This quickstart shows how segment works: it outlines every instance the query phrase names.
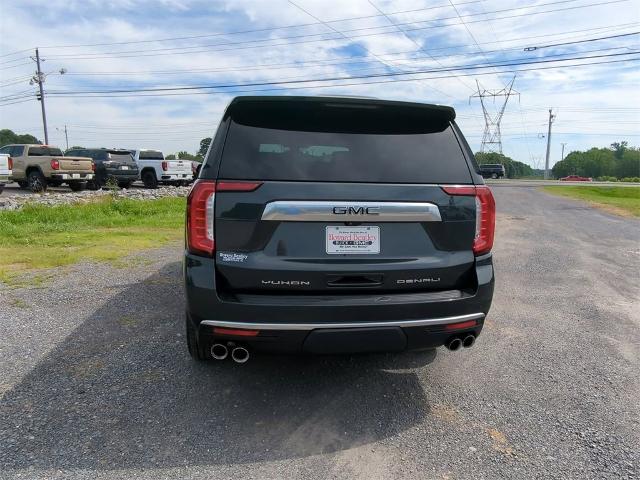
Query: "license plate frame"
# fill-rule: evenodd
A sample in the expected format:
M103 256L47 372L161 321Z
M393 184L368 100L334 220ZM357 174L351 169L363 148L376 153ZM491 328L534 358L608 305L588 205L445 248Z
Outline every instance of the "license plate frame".
M332 255L360 255L365 254L374 255L380 253L380 227L371 225L364 225L360 226L325 226L325 253Z

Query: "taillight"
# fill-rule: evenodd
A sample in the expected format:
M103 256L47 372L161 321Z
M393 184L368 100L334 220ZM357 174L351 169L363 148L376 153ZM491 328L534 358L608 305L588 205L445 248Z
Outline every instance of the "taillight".
M217 192L225 191L246 192L250 192L255 190L262 185L262 182L240 181L218 181L216 187Z
M476 221L475 236L472 249L475 255L482 255L491 251L493 246L495 229L495 200L488 186L443 186L442 188L448 195L455 195L474 196L476 205Z
M8 169L11 170L13 169L13 161L12 157L8 157Z
M163 171L167 171L168 169L168 162L166 161L162 161L161 167Z
M95 162L92 162L92 171L95 172L96 170L96 166Z
M261 186L263 182L235 181L221 181L217 182L210 180L196 180L187 199L187 242L188 248L191 253L199 255L212 256L215 250L214 231L214 202L216 192L252 192Z
M55 170L59 170L60 169L60 165L58 160L56 159L52 159L50 162L51 169Z
M187 243L189 252L197 255L212 256L215 250L214 235L214 205L216 186L214 181L208 180L197 180L194 184L187 200Z

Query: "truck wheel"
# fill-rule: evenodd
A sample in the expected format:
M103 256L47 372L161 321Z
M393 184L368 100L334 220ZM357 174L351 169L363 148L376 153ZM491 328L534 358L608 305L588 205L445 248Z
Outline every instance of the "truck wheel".
M208 360L208 356L206 351L204 351L198 343L196 332L194 328L192 323L187 315L185 315L186 333L186 337L188 350L190 355L194 360L199 361L203 361Z
M20 189L26 189L28 186L28 182L26 181L19 181L17 182Z
M499 176L495 173L494 172L491 176L492 179L497 179L498 177Z
M1 195L3 191L5 187L5 185L4 184L0 184L0 193Z
M73 183L69 183L69 186L72 191L76 192L85 190L87 186L87 182L71 182Z
M156 177L155 172L151 171L152 170L148 170L142 173L142 181L145 187L146 188L150 189L154 189L158 188L158 182Z
M47 182L45 178L40 171L36 170L32 170L28 175L27 180L29 189L34 193L38 193L46 191L47 187Z

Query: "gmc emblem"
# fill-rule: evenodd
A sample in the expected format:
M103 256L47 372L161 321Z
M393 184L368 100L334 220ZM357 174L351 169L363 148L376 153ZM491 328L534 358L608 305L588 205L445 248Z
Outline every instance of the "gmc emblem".
M361 206L359 207L344 207L338 206L333 208L333 214L340 215L379 215L379 211L380 207L374 207L376 206L368 207Z

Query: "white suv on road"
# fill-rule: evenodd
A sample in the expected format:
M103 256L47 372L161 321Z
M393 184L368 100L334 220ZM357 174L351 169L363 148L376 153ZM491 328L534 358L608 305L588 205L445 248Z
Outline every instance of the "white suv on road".
M163 153L157 150L141 149L130 150L140 171L140 177L146 188L157 188L158 184L186 185L192 181L193 177L190 161L184 160L165 160Z

